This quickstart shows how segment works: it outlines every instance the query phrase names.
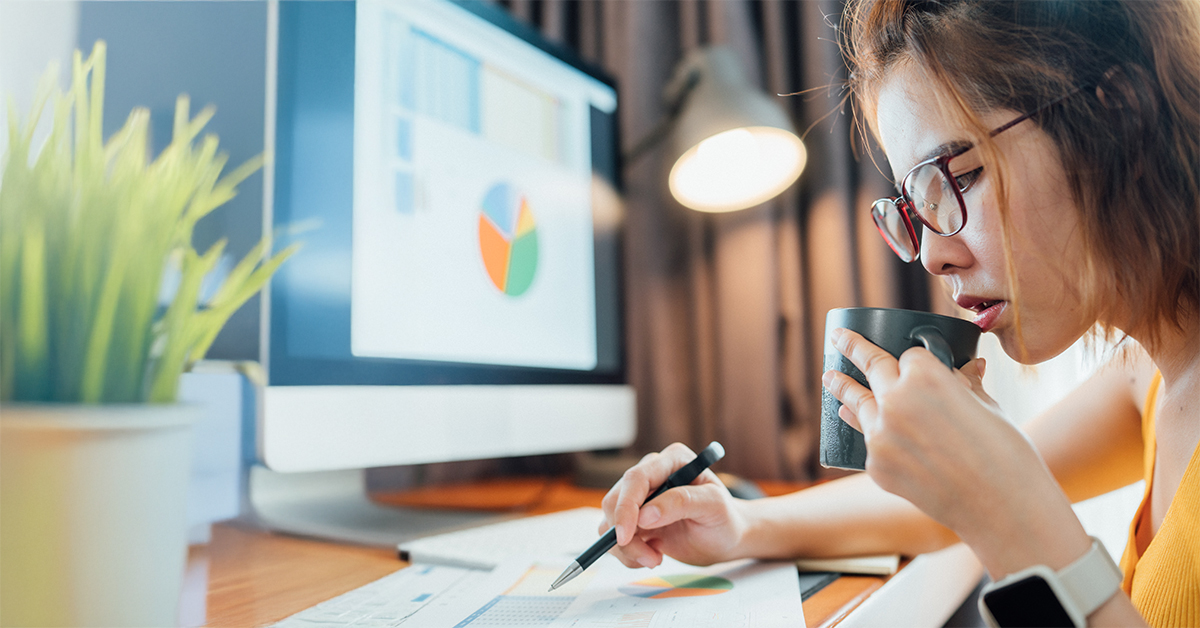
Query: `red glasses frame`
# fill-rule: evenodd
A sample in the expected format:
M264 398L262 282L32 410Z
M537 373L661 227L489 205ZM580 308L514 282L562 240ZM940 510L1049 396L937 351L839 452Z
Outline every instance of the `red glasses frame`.
M931 165L936 165L947 181L955 181L954 175L950 172L949 165L950 161L976 147L973 143L954 150L952 152L925 160L912 167L901 181L899 188L900 196L892 198L881 198L872 203L872 217L875 225L888 245L903 262L910 263L920 257L920 244L913 221L914 216L925 227L936 234L945 237L956 235L966 226L968 215L962 192L957 185L950 186L953 191L961 213L961 221L957 229L947 233L941 232L914 209L915 205L906 191L908 182L919 169ZM882 216L873 210L880 203L891 203L899 212L915 252L911 258L894 245L882 220ZM1059 103L1082 89L1078 88L1069 93L1049 102L990 131L988 137L994 137L1007 130Z

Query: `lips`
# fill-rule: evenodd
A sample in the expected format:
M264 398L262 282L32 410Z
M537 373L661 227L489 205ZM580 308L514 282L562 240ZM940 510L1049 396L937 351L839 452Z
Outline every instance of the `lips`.
M993 328L1007 306L1007 301L996 299L987 299L963 295L955 299L956 303L963 308L976 312L973 322L985 332Z

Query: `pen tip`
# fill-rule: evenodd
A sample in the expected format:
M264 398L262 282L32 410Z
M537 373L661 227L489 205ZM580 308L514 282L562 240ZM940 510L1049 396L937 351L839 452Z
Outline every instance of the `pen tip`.
M551 585L549 591L552 591L576 577L582 570L582 569L577 561L571 564Z

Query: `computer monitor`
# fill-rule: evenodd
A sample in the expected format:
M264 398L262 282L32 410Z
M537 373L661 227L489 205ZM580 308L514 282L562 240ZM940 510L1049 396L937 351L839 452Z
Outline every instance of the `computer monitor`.
M268 41L268 145L275 149L269 178L266 226L276 234L277 248L299 240L304 247L276 273L264 302L262 346L268 382L260 398L256 440L260 468L250 490L257 514L275 528L354 539L353 527L392 527L369 541L391 542L420 532L397 523L387 512L364 511L357 522L289 523L271 509L284 501L305 502L308 519L344 516L350 505L314 502L313 495L351 492L361 502L362 476L311 472L613 448L630 444L635 432L634 394L626 382L621 310L616 93L612 80L488 3L439 0L361 0L355 2L284 2L271 6ZM307 488L274 489L304 478Z

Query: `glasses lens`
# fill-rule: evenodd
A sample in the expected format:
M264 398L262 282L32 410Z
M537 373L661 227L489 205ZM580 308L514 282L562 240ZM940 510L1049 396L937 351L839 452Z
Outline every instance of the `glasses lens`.
M951 188L950 184L937 164L931 163L914 170L904 183L904 191L913 204L915 211L927 225L936 232L943 235L956 233L963 225L963 211L959 204L957 196Z
M917 250L906 225L900 209L895 201L886 198L877 200L872 207L872 217L877 227L893 251L905 262L910 262L917 258Z

